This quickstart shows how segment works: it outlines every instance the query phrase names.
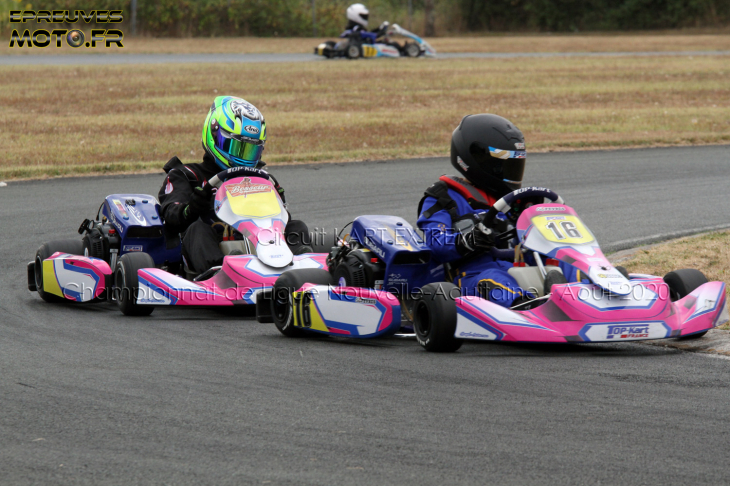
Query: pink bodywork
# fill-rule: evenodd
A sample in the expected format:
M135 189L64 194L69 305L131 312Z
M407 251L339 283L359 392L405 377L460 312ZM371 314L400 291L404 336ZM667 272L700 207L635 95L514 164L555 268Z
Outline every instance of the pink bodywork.
M293 265L279 269L275 269L262 264L257 257L251 255L225 256L222 267L212 278L199 282L190 281L156 268L143 269L138 271L141 295L138 299L138 304L163 305L226 306L242 304L255 304L257 292L273 287L275 280L285 271L300 268L312 268L327 269L326 262L327 254L312 253L294 256Z
M106 288L106 279L112 272L109 266L104 260L76 255L57 252L44 261L53 261L53 276L64 297L69 300L77 302L87 302L99 298ZM44 272L44 280L51 277Z

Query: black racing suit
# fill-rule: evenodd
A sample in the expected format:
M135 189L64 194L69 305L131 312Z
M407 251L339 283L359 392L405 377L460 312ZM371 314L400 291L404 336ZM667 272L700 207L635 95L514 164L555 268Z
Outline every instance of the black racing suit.
M194 187L202 187L204 183L222 170L210 155L206 153L202 163L182 164L177 157L173 157L165 166L168 173L158 195L168 246L174 246L177 242L177 235L182 236L182 252L184 261L190 271L197 273L201 273L214 266L221 265L224 255L218 247L223 238L222 231L218 231L213 225L217 220L213 211L213 201L211 197L209 214L200 217L184 212L193 195ZM310 249L304 245L309 239L309 233L305 224L301 221L290 219L285 230L285 238L293 253L297 254ZM284 202L284 191L274 177L270 175L272 181ZM261 161L256 168L262 168L265 164Z

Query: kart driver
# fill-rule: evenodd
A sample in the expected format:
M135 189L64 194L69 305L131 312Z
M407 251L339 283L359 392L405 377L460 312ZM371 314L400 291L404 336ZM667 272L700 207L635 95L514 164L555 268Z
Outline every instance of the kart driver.
M465 116L452 134L451 151L451 163L464 177L443 175L439 181L427 189L419 205L418 227L424 232L426 243L432 251L436 260L449 265L454 284L461 288L462 295L478 295L502 306L509 307L522 298L527 299L535 297L519 287L516 281L507 271L513 263L496 259L488 253L495 244L494 233L482 226L468 224L468 220L479 222L479 216L488 211L498 199L521 187L526 160L525 141L522 132L507 119L491 114L478 114ZM458 231L455 226L472 228L463 232Z
M167 176L158 194L168 247L177 246L181 234L183 261L192 273L201 273L212 267L221 265L224 256L219 248L226 226L216 219L213 209L213 191L206 185L208 180L221 171L235 167L249 167L261 170L266 164L260 159L266 139L266 126L264 118L260 111L250 103L240 98L228 96L220 96L215 98L203 126L202 143L205 152L202 163L182 164L178 157L174 157L164 166ZM290 219L285 229L285 238L294 255L313 251L310 247L302 243L308 239L308 229L302 221ZM268 174L284 202L284 191L274 177Z

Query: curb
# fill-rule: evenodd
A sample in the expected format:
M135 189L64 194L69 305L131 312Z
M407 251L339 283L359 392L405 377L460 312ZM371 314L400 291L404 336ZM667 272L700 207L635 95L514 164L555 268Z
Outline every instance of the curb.
M662 347L707 354L730 356L730 331L717 329L710 329L707 334L702 337L698 338L684 340L668 339L641 341L634 341L637 344ZM630 258L639 251L655 247L668 242L697 237L720 230L721 228L716 229L718 230L704 232L667 240L661 242L628 249L617 252L607 257L611 263L615 264L626 260Z
M639 344L677 349L692 352L730 356L730 331L714 329L710 329L704 337L685 340L668 339L644 341L638 341Z

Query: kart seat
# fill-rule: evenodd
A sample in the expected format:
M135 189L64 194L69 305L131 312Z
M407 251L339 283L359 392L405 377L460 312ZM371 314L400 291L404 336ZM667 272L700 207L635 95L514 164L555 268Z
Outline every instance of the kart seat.
M528 267L512 267L508 269L508 273L517 281L517 283L522 289L527 290L540 297L544 296L544 278L538 266L530 266ZM545 268L546 272L550 272L552 270L556 270L562 273L562 271L558 266L546 265Z
M255 250L250 249L244 240L237 240L233 241L222 241L219 245L219 247L224 256L230 254L235 251L239 254L255 254Z

